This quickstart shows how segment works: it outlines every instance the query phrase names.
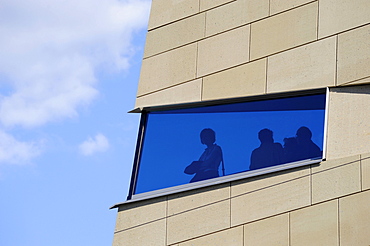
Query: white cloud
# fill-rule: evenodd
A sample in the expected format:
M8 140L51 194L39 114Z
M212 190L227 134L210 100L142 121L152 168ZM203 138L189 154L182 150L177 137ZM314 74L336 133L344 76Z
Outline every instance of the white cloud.
M4 132L0 130L0 163L17 164L23 164L28 163L31 159L40 155L42 151L40 143L28 142L23 142L16 139L11 135Z
M96 87L97 81L96 75L97 70L106 69L114 71L120 71L129 68L129 59L135 50L131 43L132 35L137 31L146 27L150 4L150 0L128 0L124 1L114 0L36 0L32 1L16 0L3 0L0 5L0 77L0 124L9 128L14 126L29 127L40 126L48 122L78 115L78 108L88 104L97 97L99 93Z
M130 59L135 52L136 47L132 43L132 38L135 33L146 28L151 0L34 0L30 1L18 0L2 0L0 4L0 132L0 163L21 163L28 162L41 153L38 141L32 142L23 142L20 137L15 138L10 133L11 129L29 128L42 126L50 122L78 116L79 109L88 105L99 95L97 74L102 71L109 72L119 72L130 68ZM86 143L85 152L102 150L109 145L104 135L97 135L96 139Z
M81 144L79 146L80 153L86 156L92 155L96 153L97 152L104 152L108 150L109 148L109 142L107 138L102 134L99 133L93 138L90 137L85 141Z

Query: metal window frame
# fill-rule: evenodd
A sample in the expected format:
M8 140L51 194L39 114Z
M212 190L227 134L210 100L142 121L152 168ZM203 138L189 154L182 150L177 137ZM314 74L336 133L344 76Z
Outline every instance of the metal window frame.
M115 204L110 208L115 208L123 204L149 199L176 193L200 188L209 186L252 177L308 165L317 164L324 160L326 155L326 146L327 124L329 100L329 87L317 89L279 93L259 95L255 96L243 97L227 99L223 99L189 103L166 105L138 108L137 108L128 113L141 113L140 125L139 127L136 147L134 161L127 200L122 203ZM142 147L144 140L148 112L159 111L173 110L200 107L221 105L253 101L268 100L283 98L303 96L319 94L323 94L326 93L326 98L324 126L323 153L322 158L316 159L311 159L303 160L255 170L234 174L197 182L175 186L138 194L133 194L135 190L141 155Z

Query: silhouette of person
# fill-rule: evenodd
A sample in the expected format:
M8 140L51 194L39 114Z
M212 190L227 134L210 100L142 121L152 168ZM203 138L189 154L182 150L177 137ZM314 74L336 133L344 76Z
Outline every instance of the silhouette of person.
M206 128L201 131L200 136L201 143L207 146L207 147L200 157L198 161L193 161L190 165L185 168L184 172L187 174L195 174L193 178L190 181L190 183L208 179L212 178L219 177L219 171L218 171L220 164L223 160L221 147L214 143L216 140L215 133L212 129Z
M291 137L287 138L284 138L284 161L287 162L292 162L297 161L300 159L299 154L299 148L298 144L297 139L296 137Z
M322 155L321 149L311 140L312 136L312 132L311 131L308 127L302 126L297 130L296 135L297 142L298 146L297 155L300 161L301 160L308 159L317 157L321 157Z
M279 143L275 143L273 139L273 132L269 129L265 129L259 130L258 137L261 143L260 146L252 151L250 162L250 170L262 168L271 166L283 163L284 154L282 145Z

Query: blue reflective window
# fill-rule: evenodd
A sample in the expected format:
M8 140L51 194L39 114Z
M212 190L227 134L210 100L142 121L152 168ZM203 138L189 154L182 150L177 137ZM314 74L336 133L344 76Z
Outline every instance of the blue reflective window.
M246 102L171 110L146 112L145 130L143 136L135 181L132 185L132 193L137 194L196 182L248 171L260 169L306 159L322 158L324 135L325 107L326 94L321 94Z

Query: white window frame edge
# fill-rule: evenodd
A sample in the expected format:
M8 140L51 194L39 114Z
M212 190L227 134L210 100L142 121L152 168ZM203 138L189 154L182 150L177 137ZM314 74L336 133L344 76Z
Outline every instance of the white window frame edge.
M329 87L326 87L326 94L325 111L324 125L323 144L322 159L325 160L326 160L327 141L328 124L329 110L330 90Z
M124 204L145 200L158 197L191 190L220 184L238 180L262 175L300 167L319 163L324 159L321 158L317 159L310 159L298 161L265 168L234 174L224 176L202 181L176 186L171 187L139 194L133 195L131 199L124 202L113 205L110 209L116 208Z
M325 113L324 120L323 147L323 151L322 158L314 159L310 159L293 162L270 167L233 174L202 181L170 187L166 188L143 193L137 194L132 195L131 199L124 202L118 203L110 207L110 209L116 208L121 205L154 198L168 195L191 190L215 185L243 179L262 175L295 168L319 163L326 160L327 133L329 101L330 97L329 96L330 92L329 87L326 87L326 92Z

